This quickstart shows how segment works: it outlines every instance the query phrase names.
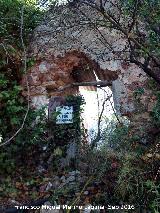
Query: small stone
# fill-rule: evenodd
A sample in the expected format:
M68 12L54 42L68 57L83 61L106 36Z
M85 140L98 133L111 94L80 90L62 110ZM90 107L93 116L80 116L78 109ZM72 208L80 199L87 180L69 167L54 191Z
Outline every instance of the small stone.
M75 181L75 176L71 175L73 176L70 176L68 177L66 182L71 182Z
M41 62L40 66L39 64L39 69L40 73L44 73L48 71L47 70L46 63L45 62Z
M70 182L70 186L71 184L72 186L77 184L75 183L77 182Z
M61 182L58 176L56 176L53 178L52 185L53 183L53 188L56 188L60 186L58 185L62 184L59 182Z
M153 102L149 102L148 105L148 112L149 112L153 111L154 105L155 107L155 103Z
M18 201L12 199L13 200L8 200L12 203L17 205L21 205L20 204Z
M53 184L50 182L47 184L46 190L44 191L48 191L52 189Z
M157 100L157 96L153 95L152 98L152 100Z
M43 149L44 152L47 148L47 146L44 146Z
M40 164L38 167L39 168L37 168L39 173L42 173L46 171Z
M90 193L88 191L84 191L84 195L88 195Z
M46 189L47 185L45 184L43 185L41 185L39 191L42 192L46 191Z
M59 180L59 177L58 176L54 176L53 180L54 179L55 180Z
M76 174L80 174L81 172L77 170L76 171L75 170Z
M75 159L76 155L77 148L77 144L75 142L68 144L67 149L66 153L67 151L67 158L70 162L71 159Z
M76 175L76 171L72 171L68 173L70 176Z
M61 183L58 188L63 188L66 184L67 183Z
M59 179L63 182L67 181L66 180L65 176L63 176Z

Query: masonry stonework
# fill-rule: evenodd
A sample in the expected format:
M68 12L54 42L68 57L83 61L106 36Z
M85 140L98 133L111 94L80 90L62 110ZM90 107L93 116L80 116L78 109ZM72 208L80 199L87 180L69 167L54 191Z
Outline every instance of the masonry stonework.
M49 98L53 96L64 96L70 94L74 94L78 93L78 88L74 87L68 88L60 92L58 90L69 84L76 82L96 81L97 76L99 80L106 80L111 81L112 85L111 87L113 94L115 108L118 114L130 117L134 117L134 121L138 121L139 117L136 113L140 113L143 121L149 119L148 113L151 109L151 105L155 101L151 91L147 85L148 79L146 75L137 65L129 63L126 59L127 57L127 40L120 33L115 30L110 31L108 28L100 26L94 27L90 22L91 19L94 24L97 20L103 21L103 17L95 10L90 11L86 5L81 4L78 9L75 7L63 5L53 8L49 11L41 25L35 30L28 52L28 56L35 59L35 63L29 70L27 75L23 77L22 84L24 88L23 94L26 95L26 76L28 80L30 88L30 96L32 103L32 105L38 108L48 103ZM143 105L141 113L138 111L140 107L136 104L134 92L142 87L144 91L139 100L141 105ZM89 90L94 90L94 87L90 87Z

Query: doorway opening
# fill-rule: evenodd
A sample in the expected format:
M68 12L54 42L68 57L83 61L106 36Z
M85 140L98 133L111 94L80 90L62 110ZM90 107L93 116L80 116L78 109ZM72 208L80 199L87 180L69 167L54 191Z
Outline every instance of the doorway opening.
M99 130L99 128L102 132L104 128L105 129L108 124L109 121L112 120L113 117L115 112L113 98L111 89L108 87L98 88L94 91L84 89L86 88L80 87L79 86L79 91L82 96L84 97L85 101L85 103L82 114L82 118L84 126L87 130L88 136L88 140L91 141L95 136L98 132Z
M75 52L71 52L74 56L78 62L74 64L70 73L70 77L72 78L73 82L77 84L77 92L75 88L75 92L83 96L85 100L86 104L84 106L83 112L81 116L83 121L84 126L87 130L89 141L99 132L99 129L104 129L108 121L112 119L112 118L115 113L113 98L111 87L113 81L117 79L118 76L116 72L113 72L107 69L102 69L96 61L92 60L87 56L83 53Z

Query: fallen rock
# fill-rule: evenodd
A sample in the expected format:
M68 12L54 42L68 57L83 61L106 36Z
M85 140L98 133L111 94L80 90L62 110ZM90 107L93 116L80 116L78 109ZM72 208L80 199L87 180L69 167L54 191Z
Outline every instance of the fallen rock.
M12 199L9 199L9 202L12 204L16 205L20 205L21 204L17 201Z
M90 193L88 191L83 191L85 192L82 194L87 195Z
M58 179L54 179L52 182L52 187L55 188L59 187L61 183L59 179L58 177Z
M48 191L52 189L53 185L51 182L49 182L46 187L46 190L44 191Z
M64 183L66 181L66 177L64 176L63 176L59 179Z
M72 182L75 181L75 176L73 175L71 176L69 176L66 181L66 183Z
M38 169L38 171L40 174L46 171L45 167L44 169L40 164L37 169Z
M75 175L80 175L80 171L76 170L74 171L72 171L67 174L70 175L72 176Z
M55 188L59 187L61 183L61 181L59 177L58 176L54 176L52 180L52 184L53 186L51 187Z

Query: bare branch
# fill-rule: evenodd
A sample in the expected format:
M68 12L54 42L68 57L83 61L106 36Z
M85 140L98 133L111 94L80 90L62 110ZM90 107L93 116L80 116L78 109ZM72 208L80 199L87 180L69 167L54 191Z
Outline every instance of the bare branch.
M114 107L110 99L109 99L112 109L116 117L116 118L120 125L122 124L119 118L118 117L118 116ZM102 88L99 88L102 90L106 93L108 97L109 97L109 96L106 90Z
M101 132L100 125L102 120L102 116L104 111L106 102L109 100L111 100L109 99L113 96L112 95L108 96L103 102L102 105L102 109L98 119L98 129L96 138L94 140L91 145L92 145L92 148L94 148L97 144L101 138Z
M146 62L145 60L144 64L139 61L135 59L135 53L134 49L135 50L132 44L130 39L128 39L128 40L130 47L130 51L131 49L130 54L130 62L133 63L137 65L142 69L143 69L143 71L155 80L156 80L156 82L160 84L160 76L153 72L154 71L150 68L149 68L148 64L149 66L149 60L152 58L148 56Z
M128 39L132 42L133 42L137 49L138 48L140 49L153 60L156 65L160 68L160 65L156 58L150 52L143 44L138 41L133 33L130 33L130 31L125 29L125 28L122 24L118 22L114 16L106 11L107 10L101 9L98 5L94 5L89 3L85 1L84 0L84 4L85 4L91 7L101 14L105 20L109 21L113 26L113 27L124 35ZM134 60L131 61L131 63L135 63L137 65L141 68L142 68L144 72L154 79L156 82L160 84L160 77L156 74L149 68L144 67L140 62L134 59Z

